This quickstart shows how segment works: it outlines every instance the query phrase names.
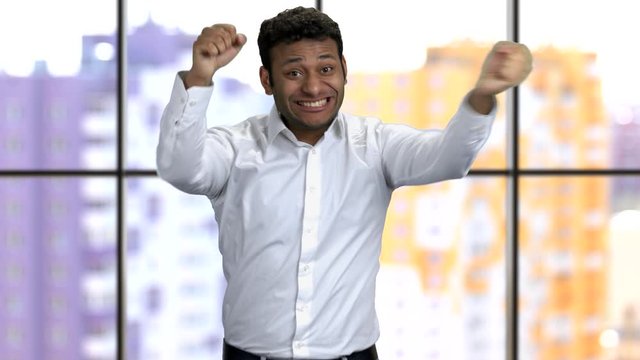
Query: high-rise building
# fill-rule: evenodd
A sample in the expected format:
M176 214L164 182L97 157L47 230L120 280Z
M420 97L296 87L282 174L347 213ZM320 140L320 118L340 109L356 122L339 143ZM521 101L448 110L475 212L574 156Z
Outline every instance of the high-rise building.
M105 191L105 182L59 176L52 178L11 177L0 180L0 200L2 215L0 222L0 236L3 250L0 254L0 291L3 295L0 308L0 321L3 325L0 335L0 353L5 358L30 360L49 358L88 359L105 359L113 356L115 348L115 229L109 224L90 224L90 217L115 218L114 189ZM45 64L40 64L31 78L4 77L0 78L0 145L3 149L0 167L13 170L52 169L73 170L99 164L90 164L97 159L91 156L92 144L84 126L89 116L94 113L87 105L92 96L100 99L100 93L92 90L93 78L80 74L76 77L56 78L47 74ZM86 191L89 183L99 186L101 190ZM96 298L107 298L105 306L96 305ZM96 281L110 285L91 290ZM97 236L105 246L96 247L93 241ZM113 132L110 136L111 145L115 144Z
M530 358L544 360L568 358L573 359L597 359L602 351L598 339L606 321L607 270L606 261L608 251L607 220L610 215L609 179L601 176L558 177L527 178L521 182L520 261L522 291L521 309L522 333ZM521 92L521 103L520 163L523 168L555 168L602 169L609 165L610 141L609 124L601 94L600 81L595 72L595 55L576 51L543 48L534 52L535 66L527 85Z
M613 114L614 120L612 124L613 128L612 151L612 167L618 169L631 169L640 167L640 158L636 155L640 153L640 142L636 139L640 139L640 106L633 106L619 111ZM612 197L617 200L612 204L614 212L626 209L631 209L640 207L640 178L636 176L617 176L612 181Z
M0 237L3 249L0 253L0 324L0 352L3 358L31 360L50 358L79 359L114 359L116 352L116 202L115 179L107 177L73 177L56 176L47 178L10 177L0 180ZM116 169L116 65L114 36L84 36L81 71L73 77L54 77L49 74L45 63L38 63L33 74L28 77L0 76L0 168L14 170L79 170L88 169L111 170ZM140 35L131 37L129 91L134 94L139 92L140 71L146 66L171 61L178 55L163 42L152 42L160 34L159 29L151 24L140 29ZM191 45L186 35L178 34L168 39L186 49ZM111 49L111 56L105 56L104 48ZM131 327L133 333L137 324L133 320ZM161 44L155 48L148 46L155 43Z

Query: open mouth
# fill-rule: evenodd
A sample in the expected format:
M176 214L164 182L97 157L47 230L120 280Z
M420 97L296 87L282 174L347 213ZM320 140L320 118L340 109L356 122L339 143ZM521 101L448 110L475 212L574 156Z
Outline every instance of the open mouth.
M304 107L315 108L320 108L324 106L328 103L329 99L327 98L326 98L314 101L298 101L297 104Z

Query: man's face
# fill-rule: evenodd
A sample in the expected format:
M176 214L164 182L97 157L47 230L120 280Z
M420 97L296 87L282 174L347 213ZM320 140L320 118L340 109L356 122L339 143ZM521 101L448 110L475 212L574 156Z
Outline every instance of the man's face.
M287 126L299 140L313 144L322 136L337 114L343 101L346 78L346 63L344 59L339 57L336 43L333 39L317 40L304 39L290 44L281 43L271 49L272 70L270 75L263 66L260 70L260 79L267 95L273 95L276 106Z

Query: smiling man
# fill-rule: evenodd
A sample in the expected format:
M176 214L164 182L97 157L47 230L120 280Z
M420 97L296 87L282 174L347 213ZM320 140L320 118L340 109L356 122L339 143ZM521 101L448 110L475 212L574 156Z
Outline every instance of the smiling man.
M219 226L219 243L227 285L223 306L224 360L267 359L327 359L378 360L375 344L379 336L374 297L384 221L393 190L401 186L427 184L464 176L489 135L495 112L495 95L524 81L531 69L531 54L524 45L499 41L488 54L475 87L471 89L445 129L420 130L401 125L386 124L376 118L356 116L340 112L348 72L338 23L316 9L300 7L284 11L262 23L258 40L261 60L260 79L266 94L273 96L275 104L270 113L252 117L233 126L207 128L205 114L212 93L214 72L231 62L245 44L247 39L230 24L217 24L204 29L193 45L193 64L190 70L177 75L171 98L162 117L157 157L158 174L180 190L209 197Z
M346 63L344 57L338 53L338 47L335 40L328 38L323 39L302 39L290 44L281 42L270 49L270 68L261 67L260 72L261 82L267 95L273 95L276 107L279 111L281 119L300 141L313 145L319 140L332 123L338 113L344 97L344 88L346 80Z

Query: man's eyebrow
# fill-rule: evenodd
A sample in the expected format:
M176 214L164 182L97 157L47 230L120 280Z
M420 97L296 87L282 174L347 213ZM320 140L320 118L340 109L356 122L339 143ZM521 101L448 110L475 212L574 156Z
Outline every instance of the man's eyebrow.
M286 65L296 63L302 62L303 61L303 57L299 56L294 56L296 57L290 57L286 59L285 60L282 65Z
M305 59L301 56L292 56L284 61L282 65L286 65L301 62ZM322 54L317 58L320 60L328 60L337 59L335 58L337 57L332 54L328 53L324 54Z

